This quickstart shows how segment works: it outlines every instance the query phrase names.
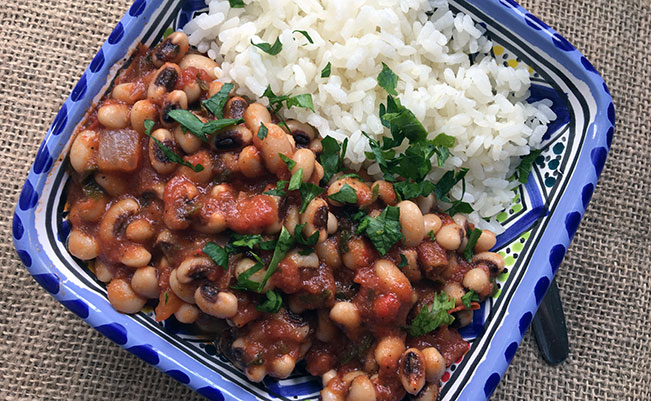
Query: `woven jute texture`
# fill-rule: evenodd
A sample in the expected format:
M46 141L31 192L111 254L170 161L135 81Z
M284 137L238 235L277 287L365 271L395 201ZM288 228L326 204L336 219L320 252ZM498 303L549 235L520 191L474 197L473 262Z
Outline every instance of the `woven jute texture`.
M492 399L496 400L651 400L651 264L651 55L651 0L522 0L523 5L562 34L583 51L603 75L614 96L617 114L617 128L608 161L587 213L561 267L557 279L563 297L571 346L570 358L558 367L547 366L538 354L532 335L528 333ZM112 343L58 304L31 278L15 254L11 240L11 216L22 185L42 138L62 103L105 38L129 6L130 0L3 0L0 9L0 241L0 400L193 400L201 397Z

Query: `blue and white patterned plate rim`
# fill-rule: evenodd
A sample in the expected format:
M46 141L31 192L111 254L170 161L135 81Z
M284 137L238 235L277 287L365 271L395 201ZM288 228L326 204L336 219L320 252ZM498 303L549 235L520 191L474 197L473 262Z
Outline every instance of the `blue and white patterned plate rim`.
M482 358L465 361L460 365L441 395L441 399L489 399L511 360L531 320L563 257L589 202L606 159L614 130L615 116L611 97L605 84L590 62L565 39L512 0L458 0L452 2L454 7L486 23L494 35L520 55L542 55L545 62L540 66L568 96L568 102L577 102L572 106L582 109L581 145L573 172L548 209L549 213L533 226L532 236L538 233L540 237L527 257L527 267L513 287L514 291L506 295L485 329L492 335L483 337L472 347L483 347ZM13 234L17 253L35 279L59 301L103 334L152 365L211 399L267 399L264 387L250 384L246 389L232 382L246 383L244 374L229 371L223 376L216 374L198 359L190 357L187 352L171 346L167 339L151 336L150 329L141 323L112 309L105 298L86 288L77 278L69 276L60 267L62 256L52 252L54 239L46 235L45 226L53 221L55 213L45 211L52 196L61 196L53 190L54 171L63 161L71 133L84 116L89 106L103 94L112 66L122 60L138 42L155 43L157 32L149 28L163 24L169 25L178 15L181 1L136 0L105 42L61 108L40 147L18 201L13 222ZM186 4L198 1L188 0Z

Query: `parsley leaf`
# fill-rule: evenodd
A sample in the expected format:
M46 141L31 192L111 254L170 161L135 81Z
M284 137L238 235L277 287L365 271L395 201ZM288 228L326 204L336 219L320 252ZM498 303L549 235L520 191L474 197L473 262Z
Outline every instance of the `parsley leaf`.
M259 311L273 314L278 312L282 305L282 298L276 291L271 290L266 292L266 300L261 304L256 306L256 309Z
M220 91L213 96L209 99L202 101L202 105L212 114L219 119L223 119L223 108L228 99L229 93L234 87L234 85L230 83L224 83Z
M408 261L404 254L400 254L400 263L398 264L398 268L402 269L408 265Z
M399 197L403 200L407 200L416 198L420 196L426 197L434 191L435 185L428 181L417 182L409 181L401 181L393 184L394 190Z
M184 160L177 154L165 145L160 141L152 136L150 132L153 127L155 123L151 120L145 120L144 124L146 129L145 130L145 134L151 138L158 146L161 151L168 160L175 163L191 168L195 172L199 172L203 171L204 167L200 164L194 165Z
M383 257L394 244L403 238L401 231L400 219L400 209L397 207L387 206L380 214L377 218L367 216L363 219L358 228L358 232L364 232L373 243L375 247Z
M287 156L281 153L279 153L279 156L283 162L287 165L288 169L291 170L296 166L296 162Z
M397 96L398 94L396 90L398 77L384 62L382 64L383 68L377 78L378 85L386 90L386 92L392 95Z
M308 33L307 31L303 30L295 30L291 32L294 33L299 33L303 35L308 41L311 45L312 44L314 43L312 39Z
M415 337L429 333L442 325L449 325L454 321L454 317L447 312L455 307L454 299L451 299L446 293L442 292L433 298L435 299L428 309L428 305L423 306L416 317L407 328L407 330L410 336Z
M254 247L262 242L262 236L259 234L250 235L252 234L247 234L241 235L243 234L231 233L231 245L237 247L243 247L251 249L254 249Z
M270 44L266 42L259 43L259 44L254 43L251 39L250 43L263 51L268 54L274 56L278 54L279 54L282 49L282 44L279 39L279 36L274 43L273 45Z
M321 140L322 146L322 152L320 156L320 162L324 170L324 175L321 182L325 183L329 182L333 175L341 170L343 163L343 157L344 157L348 142L348 138L345 139L341 146L334 138L327 136Z
M251 276L259 271L264 268L263 264L258 262L254 265L242 273L237 277L237 281L236 285L230 287L232 288L241 290L259 292L264 285L260 286L260 283L249 279Z
M451 207L444 212L450 215L450 216L454 216L454 215L459 213L468 214L473 212L474 210L470 204L462 201L457 200L453 202Z
M467 244L464 250L464 256L467 261L470 261L472 257L474 252L474 248L478 240L482 233L482 230L476 228L469 234Z
M229 0L230 7L233 8L244 8L245 5L243 1L241 0Z
M275 272L277 268L280 261L284 258L286 254L291 248L294 244L294 240L288 230L283 226L279 237L277 241L277 244L273 254L272 259L267 268L265 275L259 285L257 292L260 292L264 287L269 279Z
M535 161L539 157L542 152L542 149L531 151L528 155L523 157L520 162L516 169L519 182L525 185L528 181L528 177Z
M299 193L302 200L302 204L300 209L300 213L304 213L309 203L318 196L325 192L325 189L313 184L308 182L309 183L303 183L299 189Z
M206 244L202 250L202 252L208 256L219 266L226 270L228 269L228 253L221 247L214 243L210 242L210 243Z
M309 247L313 246L317 243L319 236L319 232L315 231L313 234L306 238L303 232L304 228L308 224L304 223L303 224L299 224L295 226L294 233L294 238L297 243Z
M284 197L287 193L284 189L288 182L289 181L278 181L276 185L276 189L269 190L263 193L263 194L268 195Z
M470 310L472 306L471 303L474 302L479 302L480 300L479 296L472 290L469 290L468 292L461 297L461 300L466 309Z
M305 108L314 111L312 95L310 94L302 94L294 96L288 98L285 103L287 108L290 108L294 106Z
M448 196L449 191L460 181L464 178L468 171L469 170L464 168L457 173L450 171L446 172L436 185L434 192L437 198L437 199L450 203L452 202Z
M337 193L327 196L333 200L341 203L356 204L358 200L357 195L355 189L348 184L344 184L344 186Z
M449 136L445 134L440 134L432 140L432 145L434 145L434 149L437 156L437 166L442 167L451 154L449 148L454 146L456 142L456 138Z
M261 122L259 129L257 133L257 137L261 140L264 140L266 137L268 133L268 130L264 124L264 123Z
M186 110L180 109L170 110L168 114L171 118L178 122L186 129L199 138L204 142L208 143L207 135L213 134L215 132L224 128L242 123L244 119L221 119L213 120L203 123L196 115Z
M293 96L285 95L276 95L271 88L269 84L262 96L267 97L269 101L271 110L277 114L285 101L286 108L290 108L294 106L307 108L314 111L313 106L313 100L311 94L305 94Z
M321 74L321 78L326 78L330 77L331 73L331 62L328 62L326 66L322 69Z
M288 190L291 191L299 189L302 183L303 173L303 169L299 168L295 174L293 174L289 182Z
M427 234L430 238L432 242L436 242L436 238L435 234L433 230L430 230Z

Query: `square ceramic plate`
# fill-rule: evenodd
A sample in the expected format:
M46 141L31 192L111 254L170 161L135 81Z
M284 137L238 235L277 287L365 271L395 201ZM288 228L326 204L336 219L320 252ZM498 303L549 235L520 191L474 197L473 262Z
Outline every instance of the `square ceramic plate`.
M500 289L495 297L486 301L474 314L473 323L460 332L471 344L470 352L448 369L442 380L441 400L482 400L490 397L511 360L566 251L590 199L607 156L614 129L614 108L607 88L596 70L567 40L511 0L450 0L452 8L470 15L484 26L495 44L494 53L503 63L526 63L530 68L533 84L530 100L551 99L558 118L550 126L544 142L544 151L536 162L528 183L515 191L513 206L498 216L506 228L495 249L505 256L507 268L498 281ZM194 14L206 8L203 0L136 0L105 42L59 111L40 148L19 199L13 222L13 234L17 253L35 279L60 302L110 339L159 369L211 399L256 400L303 400L317 398L321 382L300 368L287 380L266 379L260 384L249 383L244 375L218 354L209 339L192 332L189 327L172 321L157 323L150 312L144 311L132 316L118 313L109 304L104 286L96 280L86 264L74 259L64 247L70 228L66 219L65 198L68 177L65 161L71 135L92 103L106 92L118 71L138 43L155 44L169 26L179 30Z

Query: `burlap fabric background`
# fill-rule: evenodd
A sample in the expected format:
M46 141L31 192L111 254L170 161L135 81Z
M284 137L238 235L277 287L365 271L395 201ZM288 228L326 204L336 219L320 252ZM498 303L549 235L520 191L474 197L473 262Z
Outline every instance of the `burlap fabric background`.
M651 72L651 0L522 0L524 6L555 28L585 53L603 75L614 96L617 114L617 128L609 157L590 207L559 271L558 281L564 301L571 344L571 356L561 367L548 367L540 358L531 334L527 334L493 399L502 400L651 400L651 228ZM20 189L39 145L56 112L105 38L128 8L131 0L2 0L0 12L0 234L0 400L193 400L202 398L109 341L53 300L29 275L16 256L11 240L11 217Z

